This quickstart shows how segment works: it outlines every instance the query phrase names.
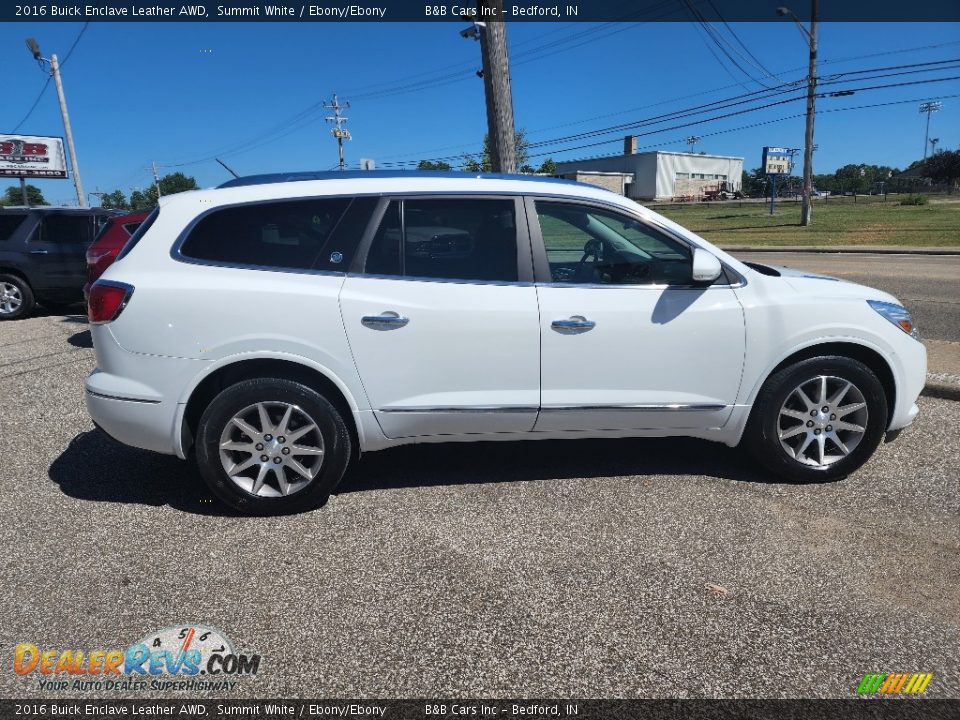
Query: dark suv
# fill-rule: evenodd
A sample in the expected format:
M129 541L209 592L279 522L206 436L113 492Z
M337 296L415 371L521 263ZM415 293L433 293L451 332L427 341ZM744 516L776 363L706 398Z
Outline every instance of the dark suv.
M29 315L36 302L55 307L83 300L82 290L86 279L86 251L103 225L117 212L100 208L86 209L42 207L0 207L0 320L18 319Z

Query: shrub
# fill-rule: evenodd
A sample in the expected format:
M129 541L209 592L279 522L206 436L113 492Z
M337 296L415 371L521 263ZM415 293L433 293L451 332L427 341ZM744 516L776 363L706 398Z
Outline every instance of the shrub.
M900 200L900 205L911 205L920 206L929 204L929 199L926 195L918 194L909 194Z

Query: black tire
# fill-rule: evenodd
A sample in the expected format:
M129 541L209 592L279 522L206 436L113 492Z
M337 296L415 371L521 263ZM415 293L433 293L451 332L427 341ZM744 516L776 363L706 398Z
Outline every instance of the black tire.
M888 403L882 384L872 370L857 360L840 356L827 356L808 359L786 367L768 378L761 389L753 408L744 434L743 443L752 456L762 465L778 477L798 482L825 482L844 478L862 466L871 456L883 438L888 418ZM779 423L781 408L797 387L820 376L825 376L850 382L862 396L866 406L866 424L857 444L844 456L828 465L808 464L791 456L781 444ZM812 418L800 421L805 427L797 433L801 438L789 441L801 446L807 433L806 426L812 422L832 422L829 414L822 418ZM836 456L841 454L839 446L830 444L831 452ZM831 387L837 388L839 384L831 380ZM818 406L822 398L812 398ZM826 429L817 432L816 441ZM845 436L844 443L854 436ZM815 454L813 462L820 460Z
M214 398L201 417L197 433L196 460L200 473L214 495L231 507L243 513L254 515L279 515L303 512L322 506L342 478L351 457L350 434L342 416L326 398L305 385L285 379L262 378L240 382L227 388ZM242 443L250 439L255 448L263 447L265 437L271 440L260 457L270 457L268 453L277 451L275 458L285 458L276 444L285 438L262 434L254 438L234 428L233 417L258 403L266 403L274 428L283 424L277 417L288 404L317 426L305 436L324 451L316 473L309 481L283 465L273 470L270 462L262 463L252 454L242 450L231 454L238 466L250 459L256 460L247 471L236 474L240 481L233 480L225 468L220 455L221 439L229 422L233 433L239 432ZM287 495L263 496L262 492L279 493L281 481L278 472L307 484ZM270 466L258 495L250 491L257 489L252 477L264 465ZM249 480L253 487L244 489L238 482ZM263 432L263 427L251 422L252 429ZM304 463L317 462L314 457L308 456ZM297 449L295 439L286 446ZM313 433L318 432L322 439L321 444Z
M10 312L5 312L0 305L0 321L7 320L17 320L28 316L33 310L35 306L35 297L28 283L21 276L10 274L0 274L0 292L3 292L3 285L13 286L19 294L20 302L20 306Z

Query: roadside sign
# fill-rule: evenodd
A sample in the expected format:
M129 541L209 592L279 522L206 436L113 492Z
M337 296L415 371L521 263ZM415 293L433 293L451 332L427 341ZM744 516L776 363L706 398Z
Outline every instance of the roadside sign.
M789 175L791 172L792 155L789 148L768 146L763 148L762 163L762 167L765 175Z
M68 174L62 138L56 137L0 134L0 176L27 178L67 178Z

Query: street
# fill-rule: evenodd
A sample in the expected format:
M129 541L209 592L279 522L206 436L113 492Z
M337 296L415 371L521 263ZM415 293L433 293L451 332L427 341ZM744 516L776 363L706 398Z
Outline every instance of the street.
M17 643L64 649L124 648L152 631L190 622L219 628L236 646L263 655L258 676L239 679L230 697L851 697L864 672L933 672L929 697L957 697L960 689L960 499L955 461L960 455L960 404L924 396L917 425L878 452L860 472L841 482L796 487L767 477L734 449L695 440L648 440L492 443L408 447L367 455L355 466L326 507L310 514L270 518L236 517L212 502L191 466L176 459L116 445L93 428L83 405L83 380L95 362L83 317L44 315L0 326L0 439L4 473L0 536L8 554L0 572L0 646L8 664ZM9 671L0 674L3 697L37 697L39 676L20 677ZM902 297L939 297L904 276ZM955 327L935 314L928 322Z

